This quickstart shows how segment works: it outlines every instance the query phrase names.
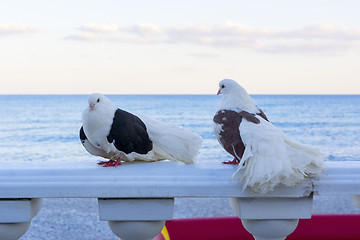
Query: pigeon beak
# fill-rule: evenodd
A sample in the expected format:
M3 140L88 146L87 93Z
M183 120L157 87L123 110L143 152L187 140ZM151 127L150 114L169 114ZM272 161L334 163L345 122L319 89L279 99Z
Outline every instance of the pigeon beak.
M89 111L94 110L95 104L89 104Z
M221 90L220 87L217 93L217 95L221 95Z

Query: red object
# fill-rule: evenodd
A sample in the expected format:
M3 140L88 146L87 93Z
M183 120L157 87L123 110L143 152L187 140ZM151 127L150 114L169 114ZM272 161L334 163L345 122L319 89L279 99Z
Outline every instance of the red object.
M234 159L230 161L231 160L227 161L222 162L222 164L224 164L237 165L241 162L236 158L234 158Z
M254 240L253 236L245 230L239 218L235 217L221 217L217 218L204 218L182 219L177 219L166 222L166 227L170 237L170 240L236 240ZM319 240L323 239L330 240L343 240L360 239L360 215L315 215L310 219L304 219L300 220L298 226L294 232L288 236L287 240L310 240L314 239ZM164 239L157 235L157 240Z
M101 161L96 164L101 165L104 167L116 167L122 165L120 156L119 158L118 158L115 160L110 159L109 161Z
M305 219L300 220L298 226L292 234L290 234L287 240L298 240L302 239L311 240L319 239L334 240L345 240L343 239L350 240L360 240L360 215L315 215L311 217L313 218L307 220Z
M216 218L204 218L182 219L177 219L166 222L166 226L171 240L198 240L202 239L211 240L230 240L249 239L253 240L253 236L245 230L242 224L240 219L236 217L220 217Z

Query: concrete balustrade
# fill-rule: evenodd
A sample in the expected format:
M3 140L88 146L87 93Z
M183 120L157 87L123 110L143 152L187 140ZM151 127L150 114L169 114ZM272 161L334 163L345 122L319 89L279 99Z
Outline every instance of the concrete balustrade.
M354 204L359 206L360 192L360 162L327 162L323 174L318 178L308 179L302 184L294 188L278 187L273 191L266 194L255 194L248 189L242 190L240 185L230 179L236 167L218 164L210 165L203 164L187 165L165 161L152 163L128 163L116 168L105 168L99 167L93 162L74 162L70 164L65 162L27 163L10 163L2 164L0 168L0 239L10 240L19 239L28 229L32 218L41 210L41 198L98 198L99 214L99 219L108 222L112 231L123 240L146 240L151 239L159 233L167 220L173 219L174 198L191 197L198 198L211 197L229 198L231 207L242 221L244 226L257 240L266 239L285 239L291 232L295 230L299 219L311 218L312 206L312 199L314 195L328 196L342 194L353 195Z

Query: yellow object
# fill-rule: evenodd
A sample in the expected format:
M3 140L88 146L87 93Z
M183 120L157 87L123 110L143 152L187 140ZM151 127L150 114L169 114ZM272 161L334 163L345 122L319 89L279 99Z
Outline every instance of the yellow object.
M164 227L161 232L161 233L165 240L170 240L170 237L166 227L165 225Z

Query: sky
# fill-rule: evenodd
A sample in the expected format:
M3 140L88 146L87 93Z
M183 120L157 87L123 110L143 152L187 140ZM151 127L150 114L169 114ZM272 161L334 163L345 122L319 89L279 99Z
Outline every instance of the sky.
M236 80L251 94L360 94L360 0L304 0L298 1L272 0L247 1L235 0L207 1L199 0L164 1L158 0L133 0L129 1L113 0L64 0L60 1L36 0L2 0L0 4L0 94L89 94L95 92L106 94L216 94L220 79L229 78Z

